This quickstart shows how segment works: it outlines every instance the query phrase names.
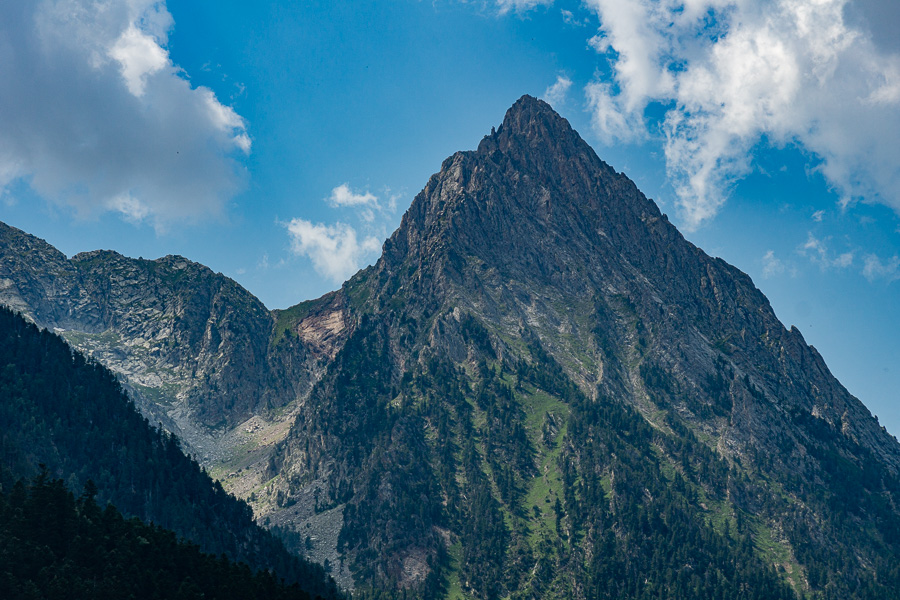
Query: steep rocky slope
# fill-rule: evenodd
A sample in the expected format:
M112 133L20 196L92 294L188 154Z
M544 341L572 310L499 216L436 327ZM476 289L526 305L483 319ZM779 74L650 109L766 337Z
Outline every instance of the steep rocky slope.
M840 384L796 329L785 329L747 275L689 244L632 182L602 162L566 122L541 101L524 96L476 150L452 155L416 198L377 264L353 277L340 291L352 313L353 332L311 394L287 439L276 449L265 490L281 508L270 517L301 532L340 519L344 526L333 547L361 584L411 586L435 595L597 597L632 597L675 586L679 576L653 578L627 592L605 589L597 573L680 568L660 552L644 547L650 537L675 535L678 522L690 523L682 534L733 557L750 543L760 570L739 576L700 552L687 561L711 561L705 569L728 583L690 589L720 594L743 586L768 590L765 565L774 566L796 592L841 597L864 588L886 594L877 570L897 559L899 445ZM640 524L653 511L671 512L671 522ZM600 545L627 558L599 560Z

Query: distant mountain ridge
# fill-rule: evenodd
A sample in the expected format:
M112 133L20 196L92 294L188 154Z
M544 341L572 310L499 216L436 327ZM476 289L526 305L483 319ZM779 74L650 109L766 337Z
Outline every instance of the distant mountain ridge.
M549 105L526 95L509 109L502 124L471 151L451 155L416 197L376 264L358 273L335 292L284 311L264 312L243 289L220 294L224 304L179 300L183 306L203 306L172 330L144 325L136 306L172 305L176 286L161 284L137 304L109 302L90 291L91 304L133 314L135 330L109 321L115 341L63 332L75 345L97 344L98 360L135 339L164 341L203 328L205 345L186 345L217 374L208 383L185 378L184 414L207 426L225 422L235 443L209 462L226 486L251 500L262 519L281 528L299 551L329 564L343 585L355 585L359 596L380 588L410 589L427 597L528 598L748 597L887 598L900 586L900 445L835 378L797 329L785 329L748 275L692 246L628 178L607 166ZM62 309L74 289L43 282L44 305L25 283L67 266L46 249L36 254L10 230L0 237L0 300L53 327L82 310ZM243 397L225 371L238 365L239 342L262 349L245 380L270 382L271 408L255 396ZM130 358L137 382L155 359ZM101 262L84 272L121 273ZM163 274L175 269L161 258Z
M207 464L213 464L223 451L215 443L226 433L252 417L286 410L309 388L328 351L321 343L297 344L286 338L274 339L275 317L261 302L229 278L179 256L168 256L155 260L131 259L111 251L87 251L69 259L44 241L0 223L0 303L23 313L37 324L55 330L76 347L122 375L145 414L154 422L160 422L187 442L191 451ZM310 326L308 335L315 342L318 329Z

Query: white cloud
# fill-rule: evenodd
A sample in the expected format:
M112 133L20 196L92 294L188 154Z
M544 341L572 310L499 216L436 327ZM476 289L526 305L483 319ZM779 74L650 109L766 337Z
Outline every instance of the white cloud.
M847 268L853 264L854 256L854 252L846 252L841 254L833 260L833 265L840 268Z
M762 259L763 267L763 277L768 278L782 274L787 270L782 260L776 258L773 250L768 250Z
M379 207L378 198L369 192L360 193L352 190L347 182L334 188L327 200L332 206L339 207L350 207L371 206L377 208Z
M818 222L822 222L825 214L825 210L818 210L813 213L812 217L813 221Z
M885 280L889 283L900 279L900 258L896 255L884 262L876 255L871 254L866 257L863 270L863 275L871 282L881 279Z
M119 212L125 220L136 223L142 221L150 215L150 208L140 200L126 193L111 199L106 204L108 209Z
M558 106L565 102L568 92L572 85L572 80L563 75L558 75L555 83L548 87L541 98L553 106Z
M810 231L807 240L798 250L800 254L807 257L812 262L820 267L823 271L832 268L847 268L853 265L855 253L851 251L840 253L835 258L828 247L828 239L822 239L818 238Z
M827 248L824 241L817 238L810 232L807 241L801 248L801 253L810 257L815 262L824 263L827 255Z
M174 24L163 0L47 0L0 3L0 125L0 191L18 180L26 181L38 194L55 203L71 206L84 216L112 210L133 221L148 221L158 228L177 222L220 214L224 202L240 188L244 174L234 155L249 152L252 144L242 117L219 101L210 89L192 86L167 52L168 34Z
M621 104L622 97L613 92L611 84L599 82L592 82L585 87L586 97L592 117L592 124L596 132L604 143L611 144L617 140L624 141L633 141L644 137L644 126L642 118L636 111L625 111Z
M596 81L586 89L597 133L606 141L639 139L646 131L643 114L652 103L666 110L663 131L667 169L677 191L686 227L694 227L717 214L732 184L750 170L749 154L762 139L777 145L796 143L822 160L819 169L847 203L861 199L885 203L900 212L900 148L895 139L900 127L900 53L877 45L867 30L844 19L849 0L682 0L585 0L601 19L600 33L589 42L610 61L614 82Z
M524 12L534 9L539 6L548 6L552 4L554 0L497 0L497 5L501 14L505 14L511 11Z
M588 27L593 25L591 18L581 15L582 14L577 15L570 10L564 9L560 9L560 12L563 22L568 25L578 27Z
M139 97L144 95L147 77L165 68L169 63L168 54L152 36L140 31L132 22L108 51L108 55L119 62L123 77L129 90L134 96Z
M380 244L377 238L370 236L360 241L354 228L344 223L337 223L333 225L315 224L300 218L295 218L286 224L291 240L291 249L294 254L307 257L311 260L316 271L336 283L342 283L357 271L364 263L366 256L370 257L380 249Z

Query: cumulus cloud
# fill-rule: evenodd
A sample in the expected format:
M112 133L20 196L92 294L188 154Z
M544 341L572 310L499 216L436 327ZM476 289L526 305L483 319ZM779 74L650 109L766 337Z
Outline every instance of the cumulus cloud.
M558 75L556 82L547 88L541 98L553 106L559 106L564 102L567 96L568 92L572 85L572 80L563 75Z
M252 149L244 119L206 88L193 87L167 53L167 35L174 24L163 0L46 0L0 3L0 141L0 192L18 180L27 182L38 194L53 202L74 207L82 215L115 210L131 221L147 221L159 228L176 221L195 219L220 213L224 202L240 188L244 174L236 158Z
M126 85L131 94L137 97L143 96L145 92L146 81L149 76L165 68L169 62L167 53L152 36L138 29L134 24L130 24L107 53L118 62Z
M351 206L349 207L371 206L377 208L379 207L378 198L374 195L367 191L363 193L353 191L347 182L334 188L329 196L328 201L332 206L338 207Z
M586 90L595 128L606 141L638 139L648 133L642 115L652 103L667 111L662 129L668 173L674 183L685 225L691 228L714 216L727 196L729 187L752 168L748 158L754 146L763 141L777 145L798 144L820 159L818 168L847 204L862 199L884 203L900 212L900 148L895 139L900 127L900 53L878 43L862 21L845 19L850 0L763 0L757 3L740 0L585 0L600 18L600 31L589 43L611 62L613 82L596 80Z
M309 258L317 272L336 283L342 283L357 271L363 265L365 258L370 257L380 249L380 244L377 238L370 236L360 241L354 228L344 223L337 223L333 225L317 224L296 217L286 224L291 240L291 249L294 254Z

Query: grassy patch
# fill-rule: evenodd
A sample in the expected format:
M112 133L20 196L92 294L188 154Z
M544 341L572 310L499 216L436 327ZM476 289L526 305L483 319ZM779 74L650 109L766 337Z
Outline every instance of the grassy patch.
M275 323L272 344L276 345L301 321L312 312L312 310L320 304L321 298L316 300L309 300L300 303L287 309L273 311L276 321Z
M753 519L752 528L752 537L759 555L765 563L776 566L779 572L798 594L805 588L805 577L802 567L794 557L788 542L777 539L770 527L760 520Z
M462 550L462 545L458 542L449 547L450 564L447 570L447 581L448 585L447 594L447 600L469 600L463 591L459 573L461 560Z
M525 392L516 396L526 413L525 425L533 444L537 451L538 474L530 481L523 503L529 522L529 545L534 549L540 539L550 531L555 536L555 524L556 518L554 510L555 501L562 493L562 481L558 466L558 459L562 450L562 441L565 437L570 410L566 404L542 391L526 386ZM542 426L549 412L554 414L560 426L549 448L542 443Z
M145 386L137 383L132 383L133 386L142 396L159 405L171 405L176 399L177 394L181 387L180 385L167 383L157 387Z

